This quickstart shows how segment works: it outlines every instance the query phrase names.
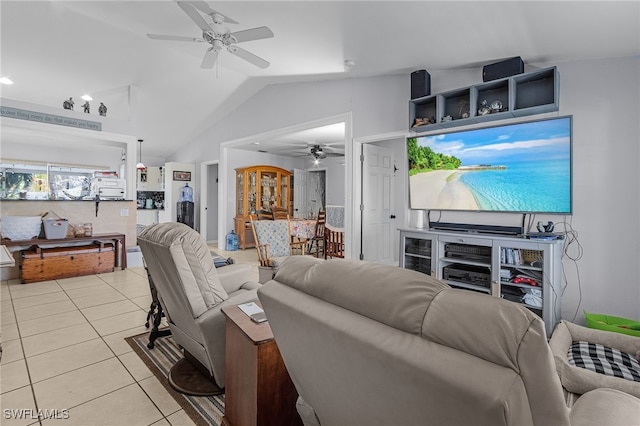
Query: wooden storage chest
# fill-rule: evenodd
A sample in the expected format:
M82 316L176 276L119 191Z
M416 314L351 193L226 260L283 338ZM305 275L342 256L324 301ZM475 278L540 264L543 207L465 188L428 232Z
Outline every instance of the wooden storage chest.
M26 250L21 251L20 278L22 283L29 283L88 275L100 273L113 272L115 265L115 254L114 243L95 242L93 244L79 246L46 248L42 248L36 245Z

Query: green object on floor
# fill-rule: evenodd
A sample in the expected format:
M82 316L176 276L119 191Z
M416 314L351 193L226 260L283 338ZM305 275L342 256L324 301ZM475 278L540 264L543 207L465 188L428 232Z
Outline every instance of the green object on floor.
M587 327L591 328L609 331L640 337L640 322L635 320L602 314L589 313L585 310L584 313Z

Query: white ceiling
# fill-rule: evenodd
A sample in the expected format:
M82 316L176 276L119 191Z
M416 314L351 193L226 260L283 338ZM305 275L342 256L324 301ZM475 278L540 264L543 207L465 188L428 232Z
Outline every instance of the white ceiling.
M556 63L575 60L639 55L640 2L634 1L529 1L408 1L236 1L208 2L211 7L240 23L227 25L233 31L267 25L275 34L274 38L242 43L242 47L270 62L271 66L263 71L223 50L214 69L204 70L199 67L208 44L150 40L147 33L200 37L202 33L174 1L2 1L0 5L1 29L1 75L10 77L16 84L0 87L2 97L61 108L63 100L71 96L76 100L76 111L82 111L80 96L88 92L94 97L91 114L96 114L99 101L108 106L108 117L133 122L137 137L145 139L145 151L166 158L269 83L410 73L418 68L433 71L474 68L508 57L520 56L528 63ZM335 144L341 136L306 133L288 136L280 147L294 145L294 139L304 146L319 139ZM355 60L355 66L347 71L343 65L346 59Z

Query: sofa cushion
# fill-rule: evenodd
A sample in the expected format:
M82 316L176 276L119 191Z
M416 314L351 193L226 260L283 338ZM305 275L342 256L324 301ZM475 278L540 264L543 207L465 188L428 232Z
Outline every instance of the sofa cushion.
M640 363L630 355L614 348L591 342L579 341L572 344L567 355L569 363L573 365L603 374L640 382Z
M293 288L346 309L396 328L420 336L424 316L429 304L440 291L450 288L447 284L422 273L396 267L345 259L323 260L308 256L293 256L284 261L278 270L274 279ZM399 282L404 282L400 287Z

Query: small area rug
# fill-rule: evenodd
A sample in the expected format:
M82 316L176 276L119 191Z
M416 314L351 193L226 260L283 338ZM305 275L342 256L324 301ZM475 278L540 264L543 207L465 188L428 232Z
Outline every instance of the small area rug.
M167 376L170 369L175 363L183 357L182 351L178 347L171 336L163 337L156 340L154 349L149 350L147 346L149 333L144 333L139 335L126 338L125 339L137 354L194 422L197 426L204 426L211 425L220 426L224 412L224 395L209 397L198 397L185 395L175 391L168 383Z

